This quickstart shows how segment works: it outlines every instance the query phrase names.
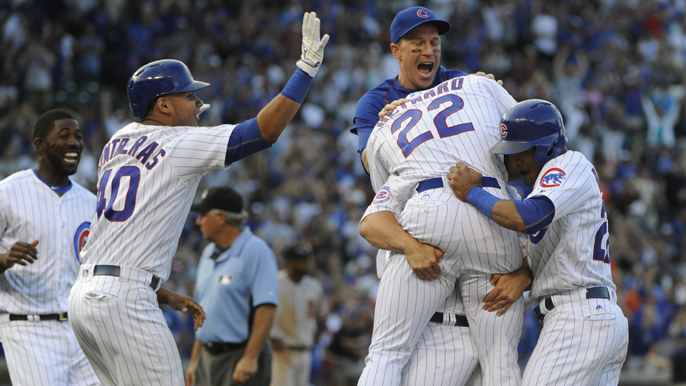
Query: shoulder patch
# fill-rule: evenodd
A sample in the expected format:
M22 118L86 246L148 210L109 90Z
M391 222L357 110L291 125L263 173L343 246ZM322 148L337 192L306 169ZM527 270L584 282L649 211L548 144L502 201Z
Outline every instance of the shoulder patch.
M540 181L540 186L543 188L551 188L560 186L566 179L566 173L562 169L558 168L553 168L547 171L546 171Z
M391 199L393 196L388 186L384 186L379 189L372 203L373 204L379 204L387 201Z

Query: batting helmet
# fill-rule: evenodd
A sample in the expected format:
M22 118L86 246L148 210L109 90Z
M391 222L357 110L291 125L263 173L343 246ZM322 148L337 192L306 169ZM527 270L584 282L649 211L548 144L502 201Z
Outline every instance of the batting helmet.
M132 113L135 118L141 118L146 114L149 104L156 98L166 94L196 91L209 86L209 83L195 81L186 65L180 61L168 59L164 59L147 64L140 68L133 74L128 83L127 92L129 102Z
M543 165L552 159L562 154L567 142L562 116L556 106L549 102L538 99L533 99L518 103L507 110L501 119L500 130L501 140L490 149L491 154L515 154L523 152L536 146L535 160L538 164Z

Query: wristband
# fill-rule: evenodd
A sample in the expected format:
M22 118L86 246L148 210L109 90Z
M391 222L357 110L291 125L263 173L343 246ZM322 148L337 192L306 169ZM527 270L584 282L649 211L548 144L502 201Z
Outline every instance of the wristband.
M491 220L493 220L492 215L493 207L500 199L489 193L477 186L475 186L469 190L466 196L466 201L475 207L480 212L485 215Z
M288 81L281 93L285 97L300 104L302 104L312 83L314 78L310 76L304 71L302 69L298 68Z

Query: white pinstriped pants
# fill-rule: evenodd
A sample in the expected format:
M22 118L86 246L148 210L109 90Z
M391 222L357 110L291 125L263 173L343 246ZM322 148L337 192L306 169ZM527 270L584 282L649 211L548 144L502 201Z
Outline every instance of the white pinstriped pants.
M481 310L483 299L492 287L489 282L490 274L512 272L521 267L522 261L518 234L498 226L470 206L457 200L448 187L416 193L408 202L399 220L404 229L420 241L437 247L445 253L440 263L441 273L440 278L431 282L419 280L401 254L393 253L384 269L378 292L372 341L358 385L397 385L401 383L401 374L424 328L435 311L450 294L458 277L467 283L461 286L467 315L470 322L470 332L478 345L484 386L506 385L517 386L521 385L521 373L517 364L517 350L523 319L523 308L521 299L502 317ZM502 198L510 198L505 189L488 189ZM472 282L460 277L467 271L476 280ZM488 351L480 349L487 346Z
M554 306L550 312L541 302L541 310L545 315L543 327L534 350L525 368L523 385L574 385L605 386L618 384L622 366L626 358L628 343L628 322L616 302L616 292L610 289L611 299L585 299L586 288L581 288L551 296Z
M69 316L74 327L75 335L98 376L104 385L177 386L184 385L182 366L176 343L157 302L157 295L148 284L152 276L146 272L122 267L122 277L84 275L84 270L92 269L92 265L82 265L76 282L72 289L69 300Z
M16 386L60 386L69 385L88 386L101 384L83 352L79 346L70 323L53 320L45 321L9 321L9 314L2 314L0 318L0 336L7 361L12 384Z

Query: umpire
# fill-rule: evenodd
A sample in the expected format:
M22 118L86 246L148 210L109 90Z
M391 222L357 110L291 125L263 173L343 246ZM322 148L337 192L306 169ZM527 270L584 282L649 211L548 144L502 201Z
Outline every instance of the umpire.
M202 327L198 329L189 367L186 374L186 386L227 386L237 384L248 386L268 386L271 380L272 368L272 350L267 338L272 327L277 304L277 265L275 256L267 244L256 236L245 225L248 215L244 208L243 198L230 187L216 187L205 191L202 196L202 201L190 209L200 214L196 222L205 238L211 242L203 251L198 267L195 299L206 309L207 318Z

